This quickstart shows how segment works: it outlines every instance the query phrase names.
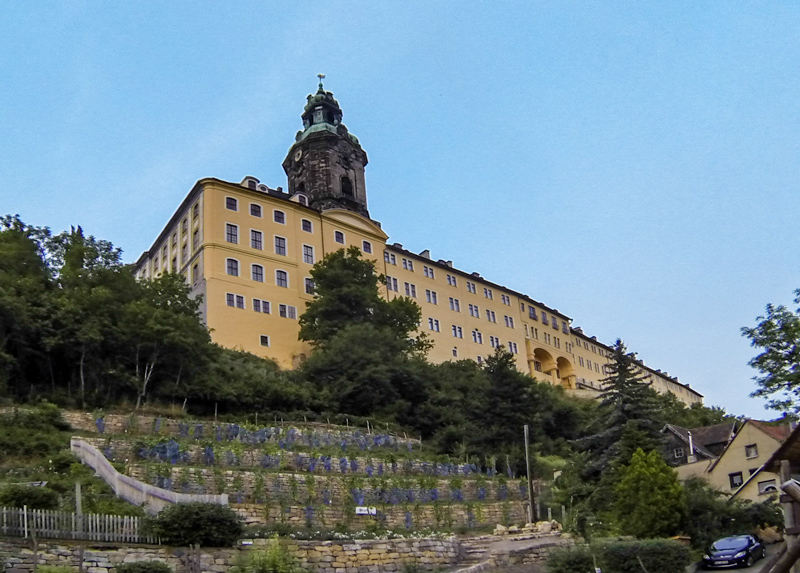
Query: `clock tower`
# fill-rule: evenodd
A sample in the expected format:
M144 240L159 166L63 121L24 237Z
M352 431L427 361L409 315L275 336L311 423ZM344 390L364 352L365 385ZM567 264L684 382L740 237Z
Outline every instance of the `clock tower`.
M322 82L324 75L320 75L320 82L316 94L308 95L302 116L303 129L296 134L295 141L282 164L288 179L288 194L305 196L310 207L320 211L331 209L348 209L369 218L365 185L365 169L368 159L357 138L351 134L342 122L342 111L332 93L324 90Z

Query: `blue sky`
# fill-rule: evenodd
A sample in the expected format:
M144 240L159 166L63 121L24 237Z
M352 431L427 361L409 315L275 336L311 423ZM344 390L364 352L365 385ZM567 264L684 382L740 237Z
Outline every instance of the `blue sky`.
M147 248L195 181L207 176L236 181L252 174L271 186L286 185L281 163L297 131L306 94L315 90L320 71L344 109L344 121L369 153L367 180L370 211L394 240L417 252L429 248L434 256L528 294L573 317L575 325L609 343L619 336L650 366L664 369L705 394L707 403L753 417L774 417L749 395L754 373L746 363L756 352L740 334L740 326L753 325L767 302L789 303L800 284L800 235L797 231L800 171L800 6L795 2L296 2L75 2L6 2L0 26L0 213L19 213L26 222L59 230L77 224L123 248L129 262Z

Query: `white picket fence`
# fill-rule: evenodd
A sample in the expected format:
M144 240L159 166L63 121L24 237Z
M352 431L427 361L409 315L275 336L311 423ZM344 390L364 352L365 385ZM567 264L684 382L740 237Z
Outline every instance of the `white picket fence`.
M185 494L174 492L145 483L123 474L119 473L98 449L78 437L72 437L71 442L71 451L85 464L93 468L98 475L111 487L117 496L135 505L144 505L145 511L152 514L157 514L165 506L176 503L202 502L228 505L228 494L217 495L207 494Z
M0 512L0 533L5 536L68 539L95 541L156 544L160 543L156 537L143 534L143 519L138 517L95 514L78 514L58 511L11 508L1 507Z

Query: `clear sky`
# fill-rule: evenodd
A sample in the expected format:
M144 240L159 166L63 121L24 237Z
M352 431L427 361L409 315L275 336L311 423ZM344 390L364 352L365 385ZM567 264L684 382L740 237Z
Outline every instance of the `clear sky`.
M457 267L526 293L574 318L574 324L607 344L619 337L649 365L669 372L733 413L763 418L776 416L750 397L754 371L746 364L754 354L739 327L754 324L768 302L789 304L800 283L800 6L797 2L421 1L320 2L76 1L3 2L0 33L0 213L19 213L25 222L61 230L75 225L122 248L129 263L148 247L196 180L209 176L237 182L251 174L272 187L286 185L281 163L301 124L299 115L320 71L344 109L344 121L368 152L367 185L370 211L394 240L414 251L430 249L434 258L452 259Z

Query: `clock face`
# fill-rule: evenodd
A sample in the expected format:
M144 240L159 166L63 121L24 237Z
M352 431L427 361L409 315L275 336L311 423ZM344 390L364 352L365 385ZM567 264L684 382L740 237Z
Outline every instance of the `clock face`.
M302 158L303 152L301 149L298 149L294 154L294 161L298 161Z

